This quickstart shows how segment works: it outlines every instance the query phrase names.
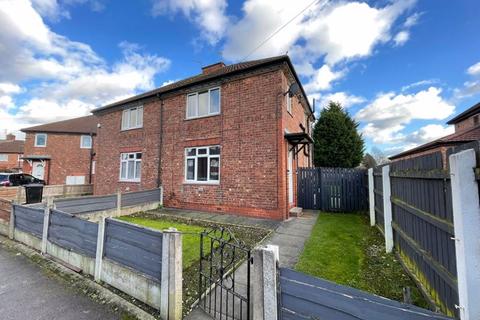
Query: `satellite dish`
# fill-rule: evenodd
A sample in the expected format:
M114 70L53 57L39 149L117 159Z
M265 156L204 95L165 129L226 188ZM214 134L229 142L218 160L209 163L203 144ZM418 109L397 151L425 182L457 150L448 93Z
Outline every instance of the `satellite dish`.
M300 87L297 82L295 82L290 85L290 86L287 93L288 93L290 97L292 97L296 95L300 92Z

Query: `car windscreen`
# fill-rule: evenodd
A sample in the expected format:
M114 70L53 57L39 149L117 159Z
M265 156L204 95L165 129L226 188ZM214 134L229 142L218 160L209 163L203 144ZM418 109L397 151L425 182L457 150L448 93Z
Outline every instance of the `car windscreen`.
M4 174L0 174L0 182L7 181L9 176L10 175Z

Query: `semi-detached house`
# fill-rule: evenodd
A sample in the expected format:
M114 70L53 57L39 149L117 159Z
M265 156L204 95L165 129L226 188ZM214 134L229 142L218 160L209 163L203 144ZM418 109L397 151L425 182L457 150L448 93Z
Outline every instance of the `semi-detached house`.
M296 203L296 167L309 167L312 163L311 126L314 116L298 77L288 56L280 56L230 65L218 63L202 68L202 73L180 81L97 109L93 111L98 120L96 158L97 166L94 190L95 194L111 194L118 190L131 191L153 188L161 185L164 189L164 205L168 207L237 214L285 220Z

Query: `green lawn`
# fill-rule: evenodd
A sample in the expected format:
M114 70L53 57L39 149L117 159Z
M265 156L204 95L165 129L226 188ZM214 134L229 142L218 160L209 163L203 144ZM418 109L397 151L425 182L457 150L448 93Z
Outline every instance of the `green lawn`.
M199 259L199 245L200 233L205 230L205 227L184 223L177 221L165 219L154 219L137 216L124 216L117 219L151 228L161 230L165 230L172 227L183 233L182 238L183 269L186 269Z
M350 286L392 299L402 301L403 297L402 288L409 286L412 290L412 299L414 304L424 307L427 305L416 286L406 273L394 255L385 253L384 240L378 229L370 227L366 215L358 214L334 213L320 213L311 235L295 268L299 271L319 277L341 284Z

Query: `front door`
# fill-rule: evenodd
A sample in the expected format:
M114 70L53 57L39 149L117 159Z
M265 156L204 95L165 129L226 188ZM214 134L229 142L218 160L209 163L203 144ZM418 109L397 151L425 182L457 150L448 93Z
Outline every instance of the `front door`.
M43 180L44 180L45 167L43 162L38 161L34 161L32 165L32 175L37 178Z
M288 151L287 169L288 189L288 202L290 206L294 202L293 195L293 151Z

